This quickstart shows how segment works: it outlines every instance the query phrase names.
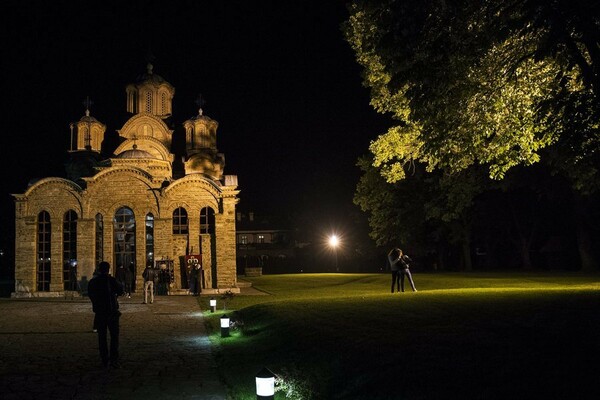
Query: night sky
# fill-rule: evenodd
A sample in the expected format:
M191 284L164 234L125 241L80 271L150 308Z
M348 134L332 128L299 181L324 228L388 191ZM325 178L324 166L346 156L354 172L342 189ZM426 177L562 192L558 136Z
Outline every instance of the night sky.
M342 220L352 206L352 197L360 173L355 165L358 157L366 152L370 141L387 128L388 118L375 113L369 105L368 90L361 86L360 68L340 29L340 24L347 18L346 1L142 1L63 2L10 0L4 3L1 24L4 101L2 124L2 169L9 172L2 206L14 207L9 193L22 193L31 178L61 175L70 137L69 123L84 116L83 102L87 95L92 99L91 115L107 125L107 133L122 128L125 105L125 86L145 71L148 53L153 55L154 72L174 85L173 118L178 125L198 112L195 100L200 92L206 100L203 113L219 122L216 145L226 158L225 174L239 175L240 210L284 214L313 212L316 216Z

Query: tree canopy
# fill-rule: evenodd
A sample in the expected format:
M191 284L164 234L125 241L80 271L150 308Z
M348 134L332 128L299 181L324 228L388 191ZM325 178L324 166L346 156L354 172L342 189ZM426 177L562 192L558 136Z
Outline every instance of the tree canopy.
M600 91L600 6L598 2L579 0L355 0L349 4L349 18L343 27L346 38L364 69L363 84L371 89L371 104L378 112L390 114L397 123L372 142L373 164L388 182L402 180L415 162L423 164L429 172L438 169L453 173L465 170L474 165L485 165L491 178L501 179L512 167L532 164L543 160L570 179L574 188L585 194L599 191L598 170L600 163L600 114L598 98Z

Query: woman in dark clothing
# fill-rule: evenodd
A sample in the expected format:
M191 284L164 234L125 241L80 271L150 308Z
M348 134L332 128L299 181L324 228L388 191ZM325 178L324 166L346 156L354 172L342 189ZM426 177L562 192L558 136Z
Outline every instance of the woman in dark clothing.
M403 254L402 250L398 249L399 255L398 259L401 269L400 273L401 275L400 279L401 287L402 292L404 292L404 280L405 276L407 276L413 292L417 292L411 273L409 269L409 262L412 262L412 259L407 255Z

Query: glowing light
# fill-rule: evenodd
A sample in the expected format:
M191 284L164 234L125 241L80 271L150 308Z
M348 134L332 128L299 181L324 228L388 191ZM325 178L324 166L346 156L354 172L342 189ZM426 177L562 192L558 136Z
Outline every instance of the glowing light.
M340 240L336 234L332 234L329 238L329 245L333 250L335 258L335 272L339 272L338 262L337 249L340 244Z
M221 336L222 337L228 337L229 335L229 331L230 319L228 316L224 315L220 318Z
M217 300L213 298L211 298L209 302L210 307L211 311L211 313L214 313L216 310Z
M335 249L339 244L339 240L338 236L334 234L329 237L329 245L333 248Z
M264 368L256 374L256 391L257 399L274 399L275 383L275 376L268 368Z

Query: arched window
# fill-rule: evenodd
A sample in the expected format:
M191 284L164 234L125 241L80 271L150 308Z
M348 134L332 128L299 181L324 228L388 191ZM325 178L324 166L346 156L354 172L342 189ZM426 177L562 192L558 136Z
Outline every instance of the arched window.
M43 211L38 214L37 229L37 291L49 291L51 278L51 222L49 212Z
M104 231L103 224L103 219L102 215L98 213L95 218L96 225L95 228L95 266L97 267L100 262L104 260L103 251L103 244L104 246L103 235Z
M153 214L150 213L146 215L145 225L146 257L146 265L152 266L154 261L154 219Z
M146 93L146 112L148 113L152 113L152 91L151 93L150 91Z
M165 92L161 93L161 114L164 115L168 114L167 105L167 96Z
M116 212L114 218L114 256L115 264L112 268L116 268L121 265L131 270L134 277L135 275L135 269L136 239L135 235L136 229L136 223L133 211L127 207L121 207Z
M200 234L214 234L215 218L215 214L213 209L209 207L205 207L201 209L200 216Z
M77 290L77 215L75 211L70 210L64 214L63 223L63 278L64 290Z
M188 220L187 213L185 209L179 206L173 213L173 234L188 234Z

